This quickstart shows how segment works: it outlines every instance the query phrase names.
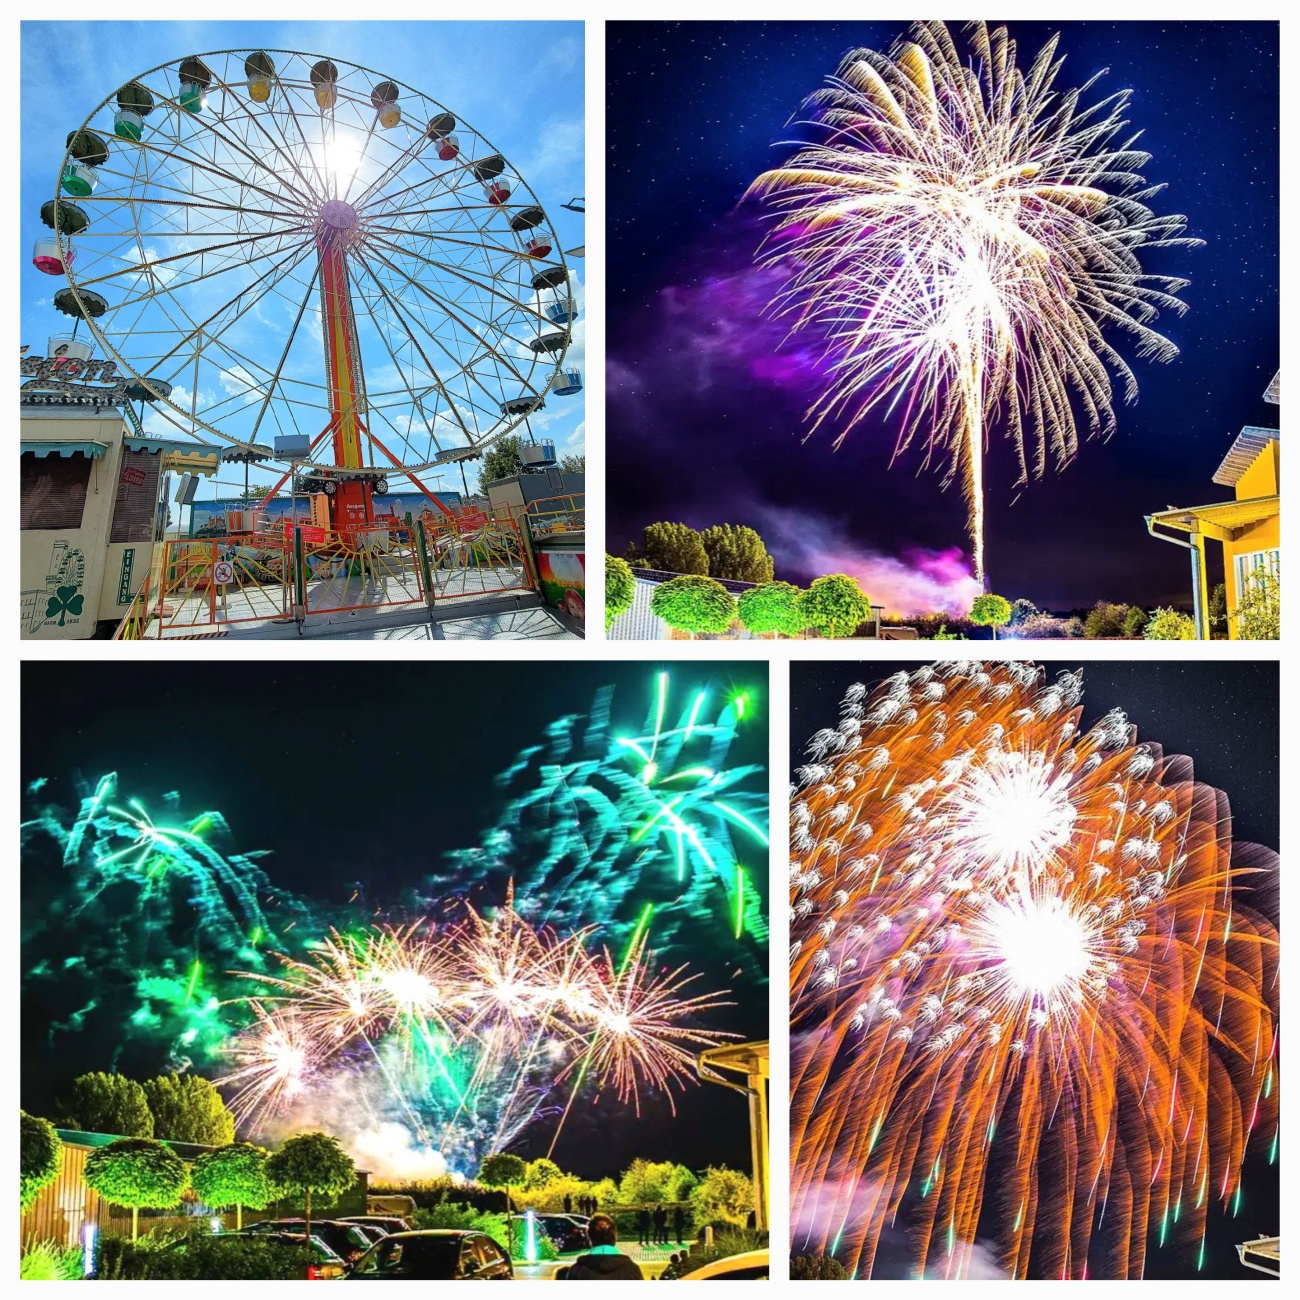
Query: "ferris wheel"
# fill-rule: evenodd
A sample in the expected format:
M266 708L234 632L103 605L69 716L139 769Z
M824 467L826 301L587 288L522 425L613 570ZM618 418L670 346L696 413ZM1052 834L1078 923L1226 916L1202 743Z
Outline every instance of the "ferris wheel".
M309 491L323 491L357 523L369 518L371 492L387 490L387 476L473 457L547 403L581 391L581 373L563 364L577 314L569 269L545 210L522 176L495 147L443 105L409 86L342 60L288 51L256 50L195 55L148 70L106 98L68 138L56 196L41 212L55 232L42 269L68 277L54 305L81 322L165 423L186 436L219 438L247 457L277 461Z

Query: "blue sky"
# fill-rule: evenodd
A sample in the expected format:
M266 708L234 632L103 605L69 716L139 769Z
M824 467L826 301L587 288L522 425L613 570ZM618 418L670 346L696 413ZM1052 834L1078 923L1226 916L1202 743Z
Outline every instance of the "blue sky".
M570 22L493 23L111 22L25 22L22 27L21 226L25 249L22 273L22 340L40 353L48 334L65 331L71 322L53 309L50 299L64 281L40 273L30 265L30 244L48 231L39 220L40 205L54 194L66 136L118 87L159 64L210 51L259 48L304 51L369 68L426 94L491 141L539 198L565 251L585 244L584 219L559 205L584 193L583 25ZM562 452L583 450L584 398L552 399L532 421L534 434L554 439ZM261 338L241 320L245 349L274 365L281 344L269 326ZM585 368L583 323L580 316L565 364ZM223 394L200 379L197 405L222 410ZM581 259L570 259L580 309L585 271ZM453 467L440 482L444 488L460 487L460 475ZM226 469L220 478L242 485L242 470ZM200 491L205 498L215 491L210 481ZM473 462L467 467L472 488L476 471ZM155 418L156 432L171 432Z

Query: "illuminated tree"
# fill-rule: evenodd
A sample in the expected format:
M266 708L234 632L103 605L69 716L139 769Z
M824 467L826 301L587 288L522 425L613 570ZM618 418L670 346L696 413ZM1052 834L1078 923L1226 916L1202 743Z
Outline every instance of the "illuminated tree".
M211 1146L222 1146L234 1141L235 1121L218 1091L208 1080L196 1075L172 1073L145 1081L142 1086L153 1118L154 1136L161 1139Z
M502 1187L523 1186L527 1177L527 1164L521 1157L507 1153L497 1153L485 1157L480 1166L478 1180L485 1185L493 1187Z
M267 1173L268 1153L262 1148L246 1142L233 1142L199 1156L192 1168L191 1180L195 1192L206 1205L215 1210L235 1205L237 1216L237 1229L242 1231L242 1211L245 1207L256 1210L263 1209L275 1199L275 1192Z
M631 608L635 595L635 579L630 566L625 560L607 554L605 558L605 625L607 630L615 619Z
M277 1190L302 1195L304 1199L305 1235L311 1235L311 1205L313 1193L331 1199L339 1197L351 1187L356 1179L356 1168L352 1159L344 1152L336 1139L322 1132L317 1131L299 1134L286 1140L280 1148L269 1157L266 1167L267 1176Z
M651 610L671 627L692 634L720 634L727 630L736 614L736 600L719 581L704 576L681 576L658 585L652 595Z
M188 1170L184 1161L161 1142L150 1139L124 1138L95 1149L87 1158L83 1173L84 1182L108 1202L130 1208L132 1213L132 1241L138 1237L138 1213L141 1208L169 1208L179 1204L188 1181Z
M1277 640L1280 636L1280 584L1278 576L1261 565L1252 572L1233 616L1238 620L1238 638L1245 640Z
M771 635L797 636L807 628L799 604L802 591L795 585L780 581L770 581L742 593L738 599L738 611L742 624L756 635Z
M691 1193L691 1202L697 1222L706 1224L721 1221L744 1226L754 1209L754 1190L752 1180L743 1173L725 1168L709 1167Z
M768 553L760 535L751 527L723 524L709 527L702 532L701 536L708 558L708 572L713 578L756 583L767 583L773 579L774 561Z
M71 1125L83 1131L135 1138L151 1138L154 1134L154 1123L145 1092L139 1083L120 1075L101 1072L92 1072L77 1077L72 1081L69 1105Z
M983 594L975 598L969 616L972 622L982 626L988 626L992 629L993 639L997 639L997 627L1006 625L1010 621L1011 613L1011 605L1004 597L991 594Z
M52 1125L46 1120L20 1111L21 1210L24 1214L35 1201L42 1190L57 1177L62 1163L62 1143Z
M659 522L648 526L644 531L643 546L646 567L678 574L709 575L709 558L700 533L684 524L669 522Z
M1184 613L1170 608L1160 607L1153 611L1143 633L1145 639L1158 640L1187 640L1196 639L1196 627L1191 617Z
M801 596L797 607L806 627L816 628L823 636L831 638L854 636L859 625L871 617L870 601L855 579L845 573L818 577Z

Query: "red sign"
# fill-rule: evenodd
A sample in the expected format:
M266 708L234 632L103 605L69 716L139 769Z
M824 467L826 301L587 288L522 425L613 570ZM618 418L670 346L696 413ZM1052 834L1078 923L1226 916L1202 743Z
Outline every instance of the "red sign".
M326 539L326 530L322 527L306 524L302 524L301 529L303 543L309 545L319 545L324 543ZM285 521L283 526L285 539L292 541L295 524L291 521Z
M121 481L126 484L133 486L140 486L145 484L147 480L147 473L142 469L131 467L125 467L121 473Z

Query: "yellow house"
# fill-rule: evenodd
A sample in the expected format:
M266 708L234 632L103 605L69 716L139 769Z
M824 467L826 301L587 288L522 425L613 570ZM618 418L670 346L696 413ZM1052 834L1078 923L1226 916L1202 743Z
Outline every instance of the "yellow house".
M1253 582L1252 575L1262 569L1276 579L1280 576L1280 430L1248 427L1242 429L1212 478L1214 483L1234 489L1233 500L1192 507L1166 510L1146 517L1148 530L1154 537L1188 548L1191 563L1194 613L1198 639L1209 639L1205 544L1207 538L1222 545L1227 609L1235 611ZM1279 400L1279 376L1275 376L1264 396L1275 405ZM1228 618L1229 638L1238 638L1237 620ZM1186 537L1175 537L1156 529L1167 529Z

